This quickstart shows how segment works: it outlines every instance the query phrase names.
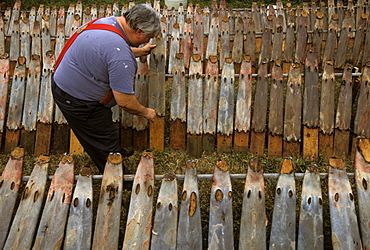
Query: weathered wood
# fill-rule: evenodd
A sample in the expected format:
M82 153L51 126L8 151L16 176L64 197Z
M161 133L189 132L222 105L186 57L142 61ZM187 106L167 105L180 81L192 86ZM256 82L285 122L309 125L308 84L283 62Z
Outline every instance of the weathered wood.
M33 247L35 249L57 249L62 247L64 236L66 222L69 208L72 196L72 192L74 181L74 162L73 157L69 155L62 156L62 158L51 182L51 183L40 222Z
M292 164L293 164L291 159L284 159L281 172L278 179L277 185L275 191L275 196L271 230L270 239L270 248L277 249L295 249L296 241L296 215L296 194L295 181L294 177Z
M349 46L350 39L352 26L351 27L353 17L350 12L346 12L345 18L344 19L342 24L340 21L338 22L341 23L340 39L339 37L337 52L335 58L335 68L339 68L343 69L345 65L346 61L346 58L349 58L351 47L352 46Z
M42 47L41 38L41 31L40 22L36 20L37 21L34 21L32 29L31 30L31 26L30 26L32 42L31 51L31 64L34 59L34 55L38 56L42 56L42 50L41 45Z
M284 127L284 122L283 118L284 110L284 92L282 66L280 60L275 60L272 69L271 77L272 79L270 91L270 101L269 110L268 129L269 134L268 147L268 155L271 157L282 157L282 139Z
M235 28L233 46L232 49L232 57L233 61L235 64L239 64L242 62L243 58L243 37L244 39L243 30L243 21L241 17L240 17L236 19L236 21Z
M320 123L319 146L319 152L321 152L323 157L329 157L333 156L334 148L334 120L335 116L334 112L335 106L335 96L334 98L335 90L335 81L334 70L333 65L331 61L327 61L324 67L324 72L322 78L321 90L320 111Z
M236 102L235 120L234 135L234 147L235 151L240 153L248 151L249 139L249 134L251 123L251 117L252 89L252 62L250 56L245 56L241 66L239 81L239 85L238 90Z
M235 82L234 73L234 65L232 59L228 58L225 63L221 76L220 91L217 121L217 133L223 138L217 139L217 151L221 152L225 150L230 151L232 147L232 143L226 143L232 141L234 109L234 86ZM229 139L223 137L223 136L230 137Z
M313 51L316 53L319 60L320 62L321 60L322 54L322 50L324 34L324 13L317 11L315 15L315 19L313 31L312 46Z
M302 186L302 190L299 222L298 241L297 249L305 249L309 248L320 249L324 249L323 222L323 203L320 180L319 171L316 165L311 165L306 168Z
M218 15L216 12L212 17L211 20L210 27L210 31L208 37L206 55L206 57L204 58L209 59L211 55L212 56L217 57L218 48L218 44L219 32L220 31Z
M34 131L36 128L37 111L39 100L40 88L41 66L41 58L37 55L33 55L31 61L30 66L28 70L28 74L26 88L25 98L23 112L22 123L26 131Z
M8 114L7 124L7 128L13 130L21 129L20 128L22 120L22 111L24 103L24 97L26 81L26 57L19 57L17 64L15 68L12 84L10 94Z
M353 69L352 65L347 64L343 72L342 83L340 87L340 91L338 99L338 103L335 120L335 125L334 148L334 156L340 158L344 158L348 155L349 149L350 124L351 120L352 108L352 69Z
M176 54L180 52L180 34L179 25L178 23L174 23L173 26L169 43L170 43L169 55L168 64L168 73L173 73L174 62L176 57Z
M34 155L38 156L39 155L44 154L49 155L50 153L51 142L52 128L52 124L49 124L37 123L36 128L36 135L35 142Z
M177 236L177 249L202 249L202 244L203 240L202 235L202 230L200 208L200 198L198 186L197 174L196 165L195 161L188 161L186 165L186 169L181 198Z
M119 154L115 154L111 153L108 157L107 162L105 166L104 171L100 192L97 214L93 239L92 249L114 249L118 248L118 244L120 223L120 219L122 199L123 177L122 156Z
M0 215L0 248L3 248L6 240L15 208L16 203L18 195L21 185L23 169L24 161L24 148L16 147L12 152L0 178L0 208L1 206Z
M29 19L27 18L25 18L20 21L20 51L19 56L25 58L25 63L28 65L30 63L31 57L31 41L30 30Z
M49 157L47 156L39 156L25 188L11 227L5 244L3 249L31 249L39 222L39 218L41 213L41 208L43 205L44 197L48 175Z
M165 63L165 53L163 37L159 36L153 39L153 44L157 45L152 51L150 58L149 67L149 107L155 109L158 116L155 121L151 123L150 130L150 147L156 150L160 151L164 151L164 126L165 104L165 83Z
M370 248L370 230L369 226L370 220L370 215L368 207L368 202L370 198L370 193L368 188L368 184L370 181L370 146L369 139L359 139L356 152L354 161L355 171L356 191L357 189L358 202L359 222L361 234L363 248L366 249Z
M43 16L42 14L41 29L41 33L42 51L42 58L44 63L45 61L46 60L50 60L45 58L51 56L47 54L52 49L51 45L50 26L50 21L49 16L44 14Z
M301 89L302 81L299 64L291 64L287 85L286 98L285 102L284 123L284 140L290 142L298 142L301 138L301 116L302 98L301 94L302 90Z
M6 129L5 134L4 144L3 151L6 154L11 153L13 149L19 145L20 137L20 130L12 130Z
M348 177L345 169L344 162L340 159L331 158L329 162L329 173L328 177L329 197L330 217L332 234L332 245L334 249L340 248L351 249L362 249L360 234L356 214L354 197Z
M328 16L331 18L328 30L327 39L326 38L325 48L322 60L323 62L328 61L333 61L334 59L334 52L337 45L337 41L338 23L338 16L336 13L332 15L334 16Z
M361 15L360 23L359 21L357 28L356 26L356 33L353 47L351 59L352 64L357 66L360 62L362 53L364 49L364 45L366 29L366 21L368 17L368 14L365 13Z
M272 40L272 46L271 59L275 61L276 60L281 60L282 58L282 47L284 35L283 33L284 27L284 19L283 21L284 16L283 15L279 15L276 20L276 28L275 26L274 34Z
M261 48L259 56L259 63L260 65L267 62L264 61L268 60L267 61L271 60L271 48L272 44L273 26L273 20L272 16L268 16L265 21L265 24L262 35L262 39Z
M9 69L10 63L8 54L4 54L0 56L0 132L2 133L4 129L7 106L8 95L9 79Z
M234 249L233 224L232 193L231 178L230 180L229 167L225 161L217 161L214 169L213 180L211 189L210 206L210 211L208 241L208 249Z
M284 61L288 63L292 63L294 59L294 48L296 47L295 40L295 33L294 13L295 12L291 11L286 13L288 14L287 21L287 27L285 39L284 54Z
M154 186L154 172L153 155L149 152L144 152L141 157L134 180L131 196L124 239L123 245L123 249L149 249L150 244L152 221L152 210Z
M63 248L66 249L86 249L86 250L91 248L92 236L93 210L93 197L92 180L91 169L87 167L82 167L80 174L78 177L72 200L72 204L69 211L68 222L66 228L66 233Z
M192 28L193 26L192 19L190 18L186 18L185 21L183 28L182 38L180 44L180 51L184 56L184 65L186 69L188 69L190 65L191 54L192 50L192 39L191 39L193 32Z
M224 66L226 58L230 58L231 57L230 48L230 27L228 24L228 17L225 16L221 21L220 24L220 43L219 47L220 59L220 68L221 70ZM216 15L218 14L213 14Z
M370 57L370 22L368 21L367 20L366 30L364 46L362 60L363 64L367 63L369 61Z
M301 15L297 17L297 29L296 42L295 61L304 64L306 55L307 45L308 33L307 35L308 21L308 14L304 11L302 11Z
M178 211L178 207L177 180L175 175L171 174L167 174L163 177L157 200L153 226L151 244L151 249L176 249Z
M70 36L72 32L71 33L72 27L72 23L74 18L75 8L75 4L70 4L66 13L65 20L65 34L68 38Z
M239 242L239 249L245 249L249 248L258 249L266 249L266 226L265 222L266 218L265 207L265 190L262 161L256 158L251 158L248 168L244 190L242 211L241 218Z
M200 15L198 15L198 19L194 18L193 27L193 54L198 54L200 57L203 62L204 56L204 39L203 41L204 35L204 31L203 20ZM197 9L200 10L201 12L201 9Z
M70 136L69 140L70 142L69 149L69 153L76 155L80 155L83 154L84 150L84 149L78 139L75 134L74 134L72 129L70 129Z
M17 61L17 60L20 55L20 27L19 20L14 20L11 29L12 27L11 34L11 41L10 46L9 59L12 61Z
M358 99L358 103L354 123L354 133L359 136L363 136L367 138L370 138L370 87L368 83L369 83L370 79L370 63L368 62L364 68L361 85L360 87L360 91Z
M252 153L259 155L263 154L263 149L261 153L261 148L265 148L265 140L260 138L265 136L266 124L267 115L268 97L268 59L263 59L259 67L255 93L254 112L253 112L251 128L252 129L251 142L250 148ZM256 134L263 134L259 136Z
M70 130L68 125L64 124L53 124L52 133L51 150L51 152L57 154L61 154L65 153L69 151L69 139L70 137L69 132Z
M256 38L255 31L256 33L254 19L250 18L247 32L245 42L247 45L248 46L244 46L244 51L245 55L250 56L252 64L253 65L255 64L256 60Z
M133 146L133 128L132 130L133 122L133 115L127 112L122 109L121 122L121 147Z

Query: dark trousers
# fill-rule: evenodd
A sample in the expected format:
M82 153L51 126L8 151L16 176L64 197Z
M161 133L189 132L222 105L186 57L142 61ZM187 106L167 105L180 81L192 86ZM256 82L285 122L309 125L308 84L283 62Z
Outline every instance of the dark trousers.
M96 101L85 101L74 97L66 93L58 87L52 78L52 91L54 99L79 141L96 165L102 174L104 169L109 153L114 152L122 152L119 143L119 133L112 120L112 113L111 108L105 106Z

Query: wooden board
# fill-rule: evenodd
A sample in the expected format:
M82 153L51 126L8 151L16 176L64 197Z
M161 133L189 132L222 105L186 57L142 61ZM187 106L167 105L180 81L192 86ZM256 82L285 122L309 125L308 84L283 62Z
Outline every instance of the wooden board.
M147 150L149 147L149 127L148 129L140 130L141 131L134 130L133 132L133 136L134 140L133 143L133 147L135 150L140 152L141 151Z
M45 156L39 156L25 188L23 192L22 197L10 229L6 243L4 247L6 249L31 249L39 222L39 218L42 210L41 209L43 205L47 181L48 177L49 157Z
M125 233L123 245L123 249L149 249L151 236L153 199L154 187L154 171L153 154L149 152L144 152L141 157L135 176L131 196ZM118 233L118 227L117 229L117 235Z
M193 156L191 157L199 158L201 157L203 152L202 145L202 135L195 135L187 134L187 148L186 150L188 155Z
M157 151L163 151L165 146L164 139L165 121L165 117L158 117L158 115L155 119L155 121L150 123L149 132L149 147Z
M49 155L50 153L52 129L52 124L37 123L36 128L36 135L35 142L34 155L38 156L39 155L44 154Z
M68 155L64 155L60 161L59 165L53 177L49 190L40 221L33 248L38 249L46 249L61 248L62 246L65 230L69 208L72 196L72 191L74 183L74 161L72 156Z
M62 154L64 153L69 152L70 134L70 130L68 125L64 124L52 124L52 135L51 148L51 152L55 154Z
M70 154L79 155L83 154L84 150L83 146L82 146L77 138L73 132L71 128L70 130L70 137L69 142L70 140L69 152Z
M183 184L183 188L181 196L181 200L178 223L177 238L177 243L178 249L182 249L180 247L191 249L202 249L203 242L202 231L201 217L200 204L200 196L199 192L196 165L196 161L188 161L186 164L186 170Z
M184 152L186 149L186 123L182 122L178 119L177 119L173 121L170 121L170 149L176 151Z
M303 158L307 158L311 161L313 161L317 160L318 156L319 142L319 130L316 128L309 128L305 126L303 126L303 145L302 154Z
M213 178L210 196L210 207L209 222L208 245L209 249L234 249L233 219L232 196L232 189L230 176L229 172L229 168L226 161L217 161L214 169Z
M123 179L122 156L119 154L110 154L104 169L103 179L101 185L99 200L95 224L95 228L93 238L92 249L117 249L119 244L118 240L119 238L119 233L121 213L122 197Z

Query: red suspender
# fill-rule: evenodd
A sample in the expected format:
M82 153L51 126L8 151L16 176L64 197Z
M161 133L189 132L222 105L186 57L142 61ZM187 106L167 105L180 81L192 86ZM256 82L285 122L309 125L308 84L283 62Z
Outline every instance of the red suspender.
M64 56L67 51L71 45L80 33L85 30L100 29L104 30L108 30L116 33L119 35L127 42L126 38L119 29L109 24L94 23L92 23L101 18L97 18L97 19L92 20L81 27L71 36L63 48L61 52L56 61L56 63L54 67L54 71L56 70ZM105 98L99 102L106 105L113 96L113 94L111 90Z

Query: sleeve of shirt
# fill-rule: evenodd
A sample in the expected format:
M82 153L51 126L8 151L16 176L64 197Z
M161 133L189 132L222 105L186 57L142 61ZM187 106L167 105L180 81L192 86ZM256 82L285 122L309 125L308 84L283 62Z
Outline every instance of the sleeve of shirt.
M134 94L134 81L135 79L137 66L136 61L130 60L116 60L110 63L109 72L109 78L110 86L113 90L124 93L129 94Z

